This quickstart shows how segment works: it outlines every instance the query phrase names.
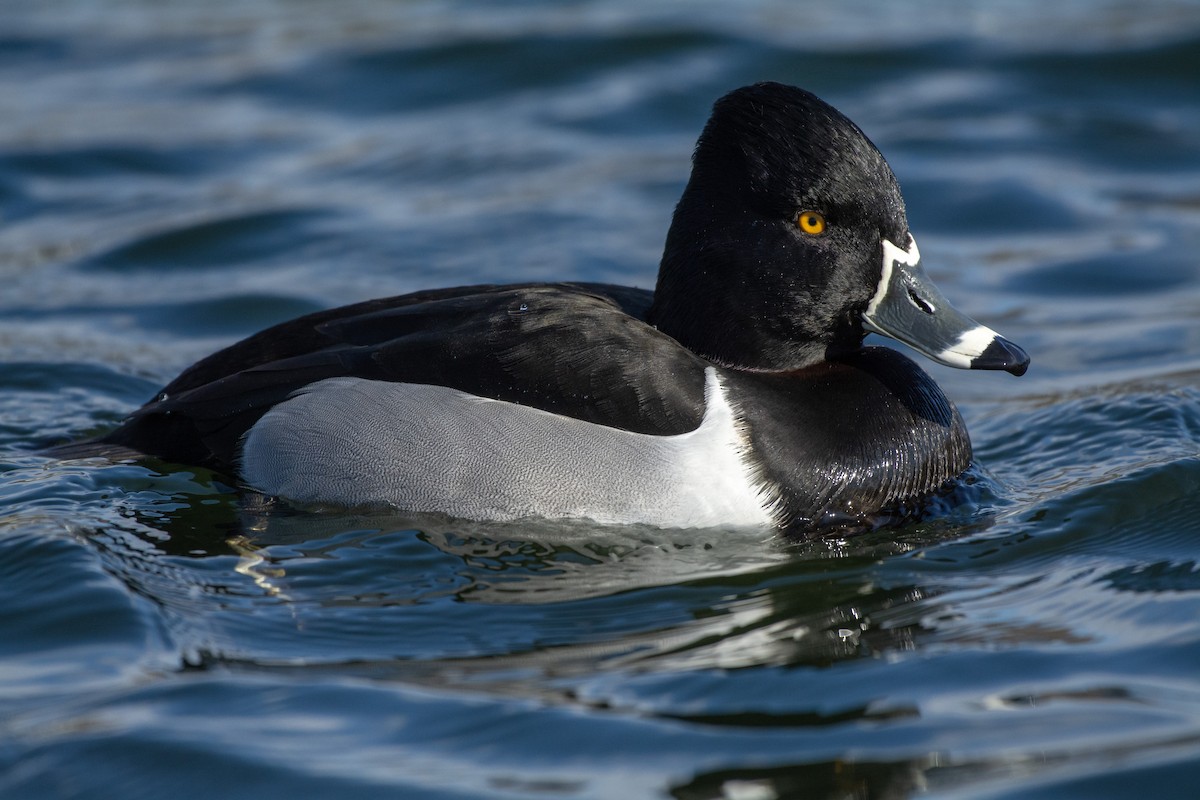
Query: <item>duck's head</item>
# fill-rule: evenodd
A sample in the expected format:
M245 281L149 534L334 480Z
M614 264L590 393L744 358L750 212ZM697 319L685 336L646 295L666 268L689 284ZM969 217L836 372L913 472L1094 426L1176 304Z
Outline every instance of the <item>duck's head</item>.
M1005 370L1020 376L1030 363L1023 350L953 308L924 273L895 176L878 150L852 121L807 91L771 82L738 89L719 100L696 146L691 177L673 216L649 321L697 353L726 366L762 370L802 369L860 348L866 332L873 331L900 340L938 362L960 368Z

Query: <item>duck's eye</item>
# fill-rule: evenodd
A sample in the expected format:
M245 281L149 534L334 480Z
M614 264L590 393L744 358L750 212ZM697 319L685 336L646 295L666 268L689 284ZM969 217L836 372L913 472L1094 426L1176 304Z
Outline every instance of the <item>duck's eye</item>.
M818 235L824 232L826 228L826 221L823 215L818 212L809 210L805 210L800 212L796 219L796 223L799 228L806 233L812 235Z

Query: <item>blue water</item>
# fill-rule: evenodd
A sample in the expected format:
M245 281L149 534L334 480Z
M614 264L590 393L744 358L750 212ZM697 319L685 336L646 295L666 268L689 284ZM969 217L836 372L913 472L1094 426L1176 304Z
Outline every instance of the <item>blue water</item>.
M625 2L224 2L0 3L0 796L16 798L909 798L1195 798L1200 768L1200 3L1176 1L953 4L949 0L660 4ZM981 472L956 505L923 522L850 539L787 543L767 531L686 533L564 525L487 526L441 519L306 514L253 507L216 474L165 464L57 463L33 454L37 446L107 430L190 362L264 326L310 310L437 285L577 278L652 286L663 237L709 105L727 89L768 78L813 89L858 121L888 157L900 180L926 266L949 298L1032 353L1027 377L951 371L922 361L960 407L974 440Z

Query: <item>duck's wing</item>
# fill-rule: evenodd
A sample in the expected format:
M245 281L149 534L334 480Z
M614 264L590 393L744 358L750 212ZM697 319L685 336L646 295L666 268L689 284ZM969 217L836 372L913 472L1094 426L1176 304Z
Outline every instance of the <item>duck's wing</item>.
M459 308L469 308L471 304L485 302L488 297L515 292L560 289L565 292L581 292L608 299L627 314L644 321L653 297L651 292L630 287L595 283L539 284L477 285L419 291L404 295L379 298L310 313L269 327L200 360L183 371L158 393L179 394L254 367L315 352L339 344L338 333L356 327L359 339L378 343L388 330L385 326L378 336L372 337L369 330L376 320L390 311L417 319L425 309L434 318L441 318Z
M187 370L103 441L177 462L203 464L228 471L234 464L242 435L271 407L315 382L336 376L445 386L490 399L503 400L603 425L649 434L670 435L695 429L704 414L704 361L642 321L651 293L621 287L558 284L468 288L419 293L320 312L270 328L209 357Z

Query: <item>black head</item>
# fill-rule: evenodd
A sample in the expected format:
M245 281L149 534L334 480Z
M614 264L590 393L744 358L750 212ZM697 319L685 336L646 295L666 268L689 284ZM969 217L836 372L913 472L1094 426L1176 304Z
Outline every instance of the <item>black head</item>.
M890 284L902 284L904 299L920 315L945 302L920 271L897 180L879 151L852 121L808 91L775 83L762 83L733 91L718 101L695 149L691 178L676 209L665 247L649 321L700 355L727 366L771 370L800 369L860 348L865 325L911 344L941 362L954 363L954 356L941 356L959 346L956 334L984 328L957 314L950 342L925 343L869 315L882 307ZM1012 368L977 358L961 349L953 352L968 361L957 366ZM969 346L978 346L987 337L975 332ZM898 301L883 308L901 317ZM896 276L915 277L906 284Z

